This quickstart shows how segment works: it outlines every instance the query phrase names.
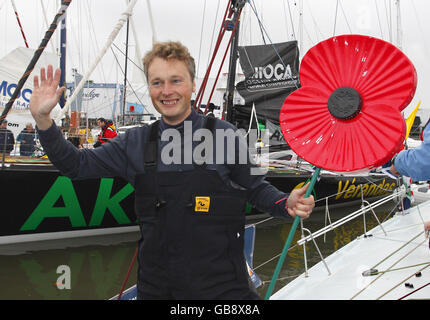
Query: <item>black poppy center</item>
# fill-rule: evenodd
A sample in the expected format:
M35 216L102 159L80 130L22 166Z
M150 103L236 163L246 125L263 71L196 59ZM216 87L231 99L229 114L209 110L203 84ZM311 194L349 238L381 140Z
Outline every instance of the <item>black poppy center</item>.
M328 102L328 108L331 114L335 117L342 120L347 120L353 118L359 114L362 106L362 100L360 94L354 89L350 87L340 87L333 92L330 96Z

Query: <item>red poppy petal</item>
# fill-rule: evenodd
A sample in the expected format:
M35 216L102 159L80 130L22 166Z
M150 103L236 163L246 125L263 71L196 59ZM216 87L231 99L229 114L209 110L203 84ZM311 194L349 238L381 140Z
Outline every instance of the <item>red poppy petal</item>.
M351 120L339 120L331 115L327 107L327 98L324 92L317 88L304 87L295 91L287 97L281 110L280 119L281 129L285 139L295 153L315 166L332 171L347 172L366 170L376 167L388 161L401 147L405 134L405 123L399 112L393 112L392 107L384 105L363 106L361 113Z
M300 80L303 87L307 86L319 88L325 92L331 92L340 87L347 86L354 88L359 92L365 102L373 104L385 104L396 108L401 111L411 102L417 86L417 78L416 71L412 63L403 52L388 42L373 37L358 35L345 35L334 37L321 42L316 45L307 52L302 61L300 69Z

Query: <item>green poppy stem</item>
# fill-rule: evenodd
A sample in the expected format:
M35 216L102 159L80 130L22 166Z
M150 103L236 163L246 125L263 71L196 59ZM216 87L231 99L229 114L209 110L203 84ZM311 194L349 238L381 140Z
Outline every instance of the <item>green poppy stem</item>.
M287 253L293 238L298 225L300 221L300 217L296 216L293 223L288 236L282 252L280 258L276 267L267 291L266 293L265 300L269 299L273 291L277 279L281 270ZM309 197L312 191L321 170L321 168L316 167L314 172L309 186L305 195L305 199Z

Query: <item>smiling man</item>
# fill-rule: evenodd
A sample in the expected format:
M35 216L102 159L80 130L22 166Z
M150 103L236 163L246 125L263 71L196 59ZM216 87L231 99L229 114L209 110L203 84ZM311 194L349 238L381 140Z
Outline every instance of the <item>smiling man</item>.
M200 115L191 108L191 96L195 88L195 64L186 47L177 42L156 43L153 48L144 58L144 66L153 105L162 114L162 119L150 125L130 129L96 149L77 149L63 139L59 130L49 115L65 88L58 89L60 71L49 66L47 74L41 69L40 81L35 77L30 109L37 123L41 142L52 163L65 175L73 179L119 176L129 181L135 189L135 209L142 236L139 242L138 299L260 299L250 282L244 256L244 233L246 200L262 211L281 217L308 217L314 206L314 197L304 198L307 186L293 191L288 195L278 190L267 182L263 176L250 174L256 166L247 153L247 162L239 161L239 156L248 150L246 141L230 123L213 118ZM198 134L199 130L207 133L199 136L214 140L207 144L214 147L212 152L201 152L202 161L185 161L199 147ZM172 151L179 150L181 162L164 161L165 149L173 144ZM223 141L232 137L236 143L230 148L222 149L223 161L213 161L221 156L215 146L224 146ZM167 131L174 131L182 138L177 141L167 141L161 137ZM224 135L211 135L215 131L232 132Z

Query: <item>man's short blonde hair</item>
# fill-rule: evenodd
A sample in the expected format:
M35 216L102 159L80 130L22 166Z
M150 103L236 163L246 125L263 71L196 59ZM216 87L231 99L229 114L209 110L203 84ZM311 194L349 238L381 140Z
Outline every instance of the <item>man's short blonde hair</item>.
M144 72L147 80L148 80L148 68L153 59L158 57L166 60L175 59L182 61L186 64L192 80L196 79L195 78L195 63L194 59L190 54L188 49L183 45L179 42L167 41L169 42L158 42L154 44L152 50L146 53L145 57L143 59Z

